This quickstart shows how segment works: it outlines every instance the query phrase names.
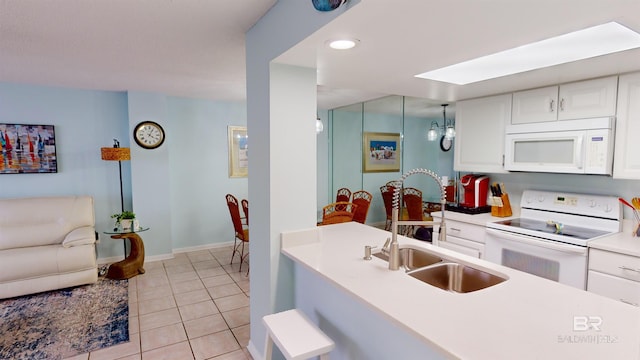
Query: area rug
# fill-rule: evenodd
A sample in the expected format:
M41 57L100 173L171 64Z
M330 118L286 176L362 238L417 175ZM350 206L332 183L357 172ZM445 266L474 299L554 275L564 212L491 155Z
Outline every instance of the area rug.
M129 341L128 320L129 313L128 304L128 280L113 280L100 278L96 284L13 298L0 301L0 359L61 359Z

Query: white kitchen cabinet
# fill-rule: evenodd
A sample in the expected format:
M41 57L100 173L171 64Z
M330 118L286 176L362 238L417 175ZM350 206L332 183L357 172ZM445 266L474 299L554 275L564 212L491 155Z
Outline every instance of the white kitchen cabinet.
M439 224L434 225L433 238L433 244L444 248L478 258L484 258L484 238L487 230L484 226L446 219L445 223L447 228L445 241L438 241L440 228Z
M589 118L615 116L618 79L616 76L607 77L535 89L513 93L513 106L511 124L517 124Z
M640 141L638 141L638 134L640 134L640 73L635 73L620 76L619 81L615 143L613 178L636 179L640 179Z
M512 111L511 124L531 123L557 121L557 110L558 86L547 87L517 92L513 93L513 106Z
M458 171L488 173L505 173L504 162L505 127L508 123L511 116L511 94L507 94L461 101L456 103L456 121L455 126L456 134L454 150L454 170Z
M640 258L635 256L597 249L590 248L589 253L589 260L588 283L587 290L635 306L639 306L640 302Z

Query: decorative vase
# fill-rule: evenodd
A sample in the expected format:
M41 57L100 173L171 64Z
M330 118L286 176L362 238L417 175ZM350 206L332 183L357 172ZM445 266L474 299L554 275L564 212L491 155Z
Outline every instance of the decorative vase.
M135 219L121 219L120 222L121 229L123 232L132 231L133 231L133 224Z

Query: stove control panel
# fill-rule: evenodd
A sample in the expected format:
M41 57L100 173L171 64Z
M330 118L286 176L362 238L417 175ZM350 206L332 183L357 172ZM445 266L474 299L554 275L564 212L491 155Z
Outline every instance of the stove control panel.
M577 206L578 204L578 197L573 196L557 195L554 200L555 205L556 204L570 206Z
M566 193L545 191L533 190L525 190L522 195L521 206L523 209L527 209L565 213L578 215L591 216L621 220L622 218L622 208L617 197L613 196L592 195L588 194Z

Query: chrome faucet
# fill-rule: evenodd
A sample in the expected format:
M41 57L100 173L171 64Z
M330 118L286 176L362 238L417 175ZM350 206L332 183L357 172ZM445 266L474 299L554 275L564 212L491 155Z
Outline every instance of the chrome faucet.
M391 226L392 234L390 244L388 240L383 248L388 251L389 257L388 263L390 270L398 270L400 266L400 258L399 245L397 240L398 228L399 225L433 225L437 223L433 221L412 220L414 221L399 221L399 198L400 190L406 178L415 174L424 174L429 176L437 182L441 192L441 208L442 214L440 224L440 228L438 240L443 242L446 238L445 216L444 213L446 202L446 196L445 185L440 177L430 170L421 168L417 168L409 171L402 176L400 180L395 181L394 186L395 187L392 204L392 222Z

